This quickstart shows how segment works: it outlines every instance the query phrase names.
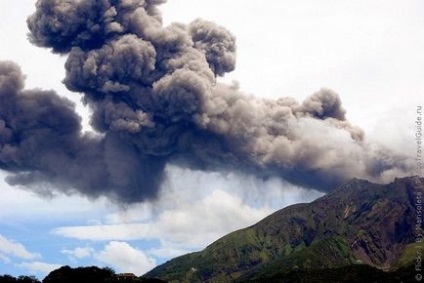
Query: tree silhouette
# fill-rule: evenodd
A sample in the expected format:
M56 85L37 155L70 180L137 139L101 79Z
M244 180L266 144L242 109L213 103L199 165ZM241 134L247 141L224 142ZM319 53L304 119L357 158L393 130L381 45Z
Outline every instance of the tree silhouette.
M34 276L20 276L17 278L14 277L6 274L7 275L0 276L0 283L42 283Z
M63 266L49 273L41 282L35 276L26 276L22 275L17 278L7 274L5 275L0 275L0 283L76 283L80 282L101 283L122 283L129 282L152 283L166 283L168 282L157 279L149 279L141 277L127 278L117 275L113 269L109 267L100 268L95 266L73 268L69 266Z
M115 272L110 268L99 268L94 266L88 267L84 267L72 268L68 266L64 266L60 268L53 271L47 276L44 278L43 283L68 283L83 282L98 283L111 282L111 280L115 279Z

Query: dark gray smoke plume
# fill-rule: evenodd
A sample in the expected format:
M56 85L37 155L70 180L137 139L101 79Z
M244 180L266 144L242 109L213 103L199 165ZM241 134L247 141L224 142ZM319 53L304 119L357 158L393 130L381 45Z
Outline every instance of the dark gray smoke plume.
M321 89L301 103L289 98L274 100L260 99L243 94L234 86L216 83L216 76L221 76L235 68L235 37L224 28L203 20L197 20L188 25L174 24L164 27L158 7L164 0L37 0L37 11L27 19L31 42L38 46L50 48L53 52L67 55L65 85L69 90L83 94L83 100L92 110L91 124L98 134L82 134L81 129L81 118L76 114L73 103L51 91L24 90L22 73L14 63L0 62L0 168L12 172L8 179L10 183L37 187L44 186L57 188L67 193L79 192L90 197L104 195L123 202L135 202L155 197L163 180L166 163L172 163L207 170L242 170L262 177L279 176L293 183L326 191L335 184L351 177L362 177L375 180L385 180L394 176L409 174L405 158L366 143L362 131L348 122L339 95L328 89Z

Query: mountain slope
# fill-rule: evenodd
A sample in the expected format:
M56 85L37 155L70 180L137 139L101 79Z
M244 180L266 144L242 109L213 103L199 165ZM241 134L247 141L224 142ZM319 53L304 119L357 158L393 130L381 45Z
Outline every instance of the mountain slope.
M399 265L399 260L406 247L415 241L416 205L417 193L423 195L424 178L410 177L397 180L387 185L376 184L366 181L354 179L325 196L320 198L309 204L296 204L276 212L253 226L231 233L215 242L202 251L186 255L172 260L152 270L146 276L159 278L172 282L228 282L279 273L295 269L337 268L359 263L363 263L384 270L390 270Z

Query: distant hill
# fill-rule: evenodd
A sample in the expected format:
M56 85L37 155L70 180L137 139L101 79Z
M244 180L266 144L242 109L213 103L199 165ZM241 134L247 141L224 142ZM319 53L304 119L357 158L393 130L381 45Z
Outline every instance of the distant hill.
M377 184L362 180L354 179L336 189L327 195L307 204L296 204L278 211L253 226L229 234L210 245L202 251L181 256L153 269L145 277L158 278L171 282L282 282L280 278L285 278L285 282L301 282L294 279L315 274L315 278L326 275L332 277L336 282L350 274L354 278L375 275L383 280L370 282L384 282L385 277L392 278L395 273L399 278L412 272L417 246L415 242L416 228L421 232L421 225L417 226L416 205L417 194L424 196L424 180L417 177L397 179L392 183L387 185ZM300 280L306 282L334 282L328 278L321 281ZM351 281L340 282L365 282L360 279Z

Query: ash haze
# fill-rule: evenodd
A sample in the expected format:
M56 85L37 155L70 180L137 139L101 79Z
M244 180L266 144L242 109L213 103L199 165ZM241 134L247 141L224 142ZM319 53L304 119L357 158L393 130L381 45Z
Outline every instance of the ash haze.
M349 178L355 177L384 182L413 173L413 114L424 90L420 78L424 73L421 61L423 21L419 15L424 5L417 1L404 3L376 1L336 4L331 1L273 1L259 6L253 1L149 1L36 1L23 1L22 6L8 0L1 2L1 37L6 40L0 47L0 166L7 182L2 187L2 206L0 259L16 272L46 272L57 265L94 263L140 274L169 257L200 248L229 231L254 223L271 212L291 203L313 199ZM9 202L22 206L26 202L40 205L39 212L34 212L43 224L38 227L28 225L29 212L15 211ZM41 236L32 252L25 228ZM42 237L52 237L58 244L43 251ZM54 210L49 205L60 211L48 224L42 220ZM128 253L128 261L123 262L118 250ZM7 217L22 219L15 226Z

